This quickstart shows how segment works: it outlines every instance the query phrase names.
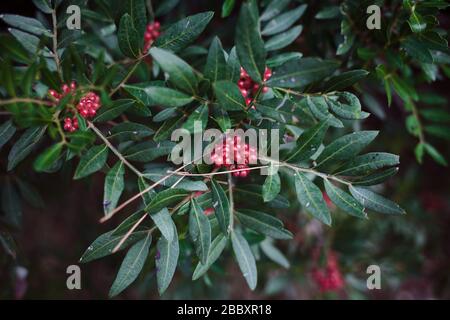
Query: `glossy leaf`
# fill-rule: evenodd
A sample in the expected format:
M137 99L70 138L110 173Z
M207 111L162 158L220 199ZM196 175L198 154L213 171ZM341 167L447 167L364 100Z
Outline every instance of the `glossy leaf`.
M208 256L211 243L211 228L210 224L209 219L204 213L200 206L198 204L194 197L191 201L191 210L189 216L189 234L195 245L196 253L200 260L202 264L206 264Z
M139 241L130 248L122 263L115 280L110 290L109 295L110 297L114 297L120 293L136 280L144 265L148 255L151 242L151 236L149 233L144 239Z
M94 146L89 149L81 158L74 175L74 179L80 179L85 177L103 168L106 162L108 155L108 147L105 145L97 145L99 146Z
M185 47L196 39L204 30L214 15L214 12L208 11L189 16L179 21L167 28L155 42L154 46L175 52L177 52Z
M292 233L285 229L284 230L282 221L266 213L260 212L255 210L245 209L240 209L236 214L240 222L245 226L260 233L275 239L292 239Z
M231 234L232 245L235 256L241 271L247 283L251 290L255 290L257 283L257 271L256 266L255 259L248 243L246 239L242 235L239 231L234 230Z
M324 178L324 183L326 192L329 197L334 204L341 209L350 214L357 217L362 218L367 218L367 214L364 211L364 207L354 198L344 191L335 186L328 180Z
M153 47L149 51L152 56L155 60L160 66L169 76L169 80L173 85L182 90L190 94L195 94L198 81L191 66L181 59L169 51Z
M331 216L328 208L322 194L321 190L311 181L303 174L298 171L295 175L295 186L298 200L302 205L304 209L314 217L321 221L327 225L331 225Z
M206 273L214 262L219 258L225 247L227 243L227 237L220 233L212 242L210 248L208 257L206 263L202 264L200 261L197 265L194 271L192 276L192 280L197 280Z
M46 130L46 127L36 127L27 129L15 143L11 149L8 156L8 163L7 170L10 171L15 168L17 164L25 158L32 152L43 136Z
M221 229L222 233L227 234L229 233L230 222L232 218L232 213L230 209L229 201L224 190L215 180L211 179L211 186L213 201L213 205L214 211Z
M263 41L261 37L258 16L258 9L255 1L249 1L242 4L237 23L237 27L235 39L237 53L240 62L242 66L253 80L259 83L262 81L262 74L264 73L265 65L265 58L266 54Z
M349 190L353 196L360 204L366 208L373 210L377 212L388 214L404 214L406 213L399 205L394 202L379 195L366 188L354 186L350 186Z
M378 131L357 131L339 138L332 142L331 144L327 145L316 161L317 163L317 167L324 166L336 161L345 160L349 159L356 155L364 148L374 140L378 133Z
M160 296L165 292L169 285L172 279L175 272L178 260L179 254L179 249L178 236L174 222L172 224L174 231L174 237L172 241L169 241L162 237L158 240L157 246L157 250L155 258L157 285Z
M111 168L106 176L105 180L104 189L103 206L105 215L114 210L124 189L124 176L125 172L124 165L122 161L118 161L113 168Z

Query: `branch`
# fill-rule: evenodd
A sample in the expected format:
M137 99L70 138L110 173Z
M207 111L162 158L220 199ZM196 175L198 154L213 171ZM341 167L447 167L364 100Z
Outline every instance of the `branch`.
M57 38L58 34L57 29L57 24L56 9L53 9L51 15L52 15L53 31L53 37L52 35L53 43L53 55L59 76L62 81L63 79L60 63L60 60L57 51L58 44L57 43Z
M124 157L108 140L101 132L92 122L88 121L88 127L92 129L97 135L108 147L123 163L139 177L143 177L143 173L142 173L137 169L127 160Z
M33 103L42 105L53 106L53 103L49 101L42 100L30 98L12 98L10 99L4 100L0 100L0 105L5 105L17 103Z

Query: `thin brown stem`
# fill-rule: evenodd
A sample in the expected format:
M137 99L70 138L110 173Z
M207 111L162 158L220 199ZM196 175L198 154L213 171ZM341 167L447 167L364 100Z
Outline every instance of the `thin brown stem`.
M108 140L102 133L92 122L88 121L88 127L92 129L96 134L107 146L125 165L139 177L140 177L144 175L137 169L127 160L125 158Z
M61 80L63 79L60 61L57 51L58 44L57 39L58 35L57 28L57 24L56 9L53 9L51 14L52 16L53 30L53 34L52 38L53 42L53 55L55 62L58 74Z

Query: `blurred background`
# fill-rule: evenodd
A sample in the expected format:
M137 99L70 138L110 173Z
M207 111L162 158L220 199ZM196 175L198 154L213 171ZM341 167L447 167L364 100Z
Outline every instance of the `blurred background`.
M217 263L207 277L194 282L190 280L193 268L190 258L181 256L174 280L163 298L195 299L200 298L251 299L450 299L450 169L425 156L421 165L413 154L418 138L408 132L405 122L410 112L405 109L400 98L394 95L392 105L388 109L385 95L379 82L371 78L358 87L357 95L361 97L370 95L371 99L365 99L364 109L375 114L361 124L361 128L381 130L371 149L400 154L400 172L380 188L387 195L402 206L409 214L394 217L371 213L368 220L361 220L345 215L331 205L335 222L332 228L325 227L315 220L311 220L297 207L280 210L277 215L295 235L294 240L276 243L289 262L288 270L262 257L257 263L259 276L257 290L250 292L229 249ZM76 263L84 251L97 236L114 228L125 215L121 215L109 223L101 224L97 221L102 216L103 177L100 173L82 181L71 180L74 168L70 163L56 174L39 174L32 171L31 159L24 161L12 172L6 172L8 149L5 145L0 154L0 178L2 182L2 205L8 200L8 181L21 181L23 186L21 206L14 209L22 213L21 227L13 231L11 240L0 228L3 243L14 243L15 252L8 251L6 245L0 245L0 299L105 299L123 258L123 252L80 266L82 274L82 290L68 290L66 286L66 267ZM341 36L339 19L319 20L314 17L325 5L339 5L339 1L307 1L309 6L302 20L304 31L289 50L302 52L304 56L335 57L336 44ZM182 1L161 21L163 25L186 15L212 9L217 13L197 44L208 45L212 35L219 35L226 49L232 47L237 9L226 19L220 18L221 1ZM149 264L136 282L117 299L158 298L153 265ZM424 81L416 84L418 94L433 95L443 108L448 110L450 81L444 74L432 82ZM36 11L31 1L1 1L0 12L34 16ZM316 273L334 262L332 266L343 283L332 290L323 290ZM381 290L368 290L366 286L368 265L378 265L381 269ZM446 159L450 159L449 136L438 139L431 135L429 139ZM372 72L372 65L349 59L350 54L338 57L349 69L365 66ZM438 19L443 30L450 30L449 9L439 12ZM419 77L420 69L411 66L411 78ZM294 196L294 190L283 189L283 193ZM388 1L382 9L392 10ZM0 123L7 119L0 115Z

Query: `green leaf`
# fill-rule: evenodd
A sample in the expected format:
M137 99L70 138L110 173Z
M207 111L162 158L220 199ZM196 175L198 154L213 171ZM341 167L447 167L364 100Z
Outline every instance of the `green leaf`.
M246 107L245 100L241 93L237 84L231 82L231 81L224 80L217 82L213 85L215 94L217 98L218 102L223 109L232 111L245 110Z
M317 163L316 167L325 166L331 163L341 160L346 160L351 158L355 156L364 148L374 140L378 133L378 131L359 131L348 134L337 139L327 146L324 149L316 161Z
M217 106L213 107L213 117L212 115L213 120L217 123L222 131L222 132L226 132L229 129L231 129L231 120L226 110Z
M125 150L124 155L128 160L140 162L148 162L153 160L162 156L168 155L172 150L175 145L173 141L166 141L158 143L151 141L147 141L136 144Z
M355 176L360 175L365 175L369 174L378 169L388 166L394 166L399 164L399 156L393 154L380 152L373 152L362 155L356 157L336 170L334 175Z
M183 126L183 128L187 130L191 133L193 134L198 133L202 133L206 128L208 120L208 114L209 110L207 104L202 104L202 105L195 109L191 114L186 121ZM197 121L198 122L196 127L195 125ZM198 124L202 124L199 127Z
M29 155L34 149L46 131L47 127L36 127L34 128L30 128L25 131L13 146L10 151L8 157L8 162L7 171L10 171L15 168L17 164Z
M154 46L168 50L174 52L178 52L196 39L203 31L212 18L215 13L211 11L208 11L189 16L179 21L172 25L164 31L160 37L155 41Z
M52 12L52 8L50 7L49 0L33 0L34 5L40 10L43 12L47 14L49 14Z
M248 201L249 198L264 205L262 194L262 187L259 185L242 185L235 188L234 190L237 196ZM280 195L276 195L278 196L274 200L266 204L270 207L277 208L289 208L290 204L288 200L284 197Z
M265 239L265 240L261 242L260 246L265 255L274 262L287 269L291 268L290 267L290 263L286 258L272 243L271 239Z
M59 158L63 147L63 143L57 143L47 149L37 157L34 163L34 169L38 172L42 172L47 170L53 166L54 164Z
M169 242L173 240L174 236L173 222L170 214L167 208L164 208L159 211L154 213L149 214L149 215L155 224L158 228L164 238ZM151 201L155 196L157 194L153 191L155 190L151 190L142 196L143 200L145 206L149 205ZM142 192L147 189L149 186L144 179L141 177L138 179L139 191Z
M272 68L277 67L278 67L289 61L294 60L300 59L303 55L299 52L286 52L269 58L266 62L268 67Z
M169 138L174 130L180 126L185 120L185 118L183 117L175 117L167 120L166 120L156 132L153 138L155 142L158 142L163 141Z
M331 110L339 117L343 119L358 120L367 118L370 114L361 110L361 105L357 97L351 93L347 92L339 92L334 96L326 97L326 100ZM337 98L337 100L334 99Z
M351 196L347 193L338 188L331 183L328 179L324 179L325 190L327 194L333 203L338 207L351 215L361 218L367 218L367 214L364 211L364 207Z
M404 39L401 43L401 47L412 57L423 63L432 63L434 62L433 57L427 46L415 36L409 36Z
M144 41L144 34L146 29L147 23L147 18L146 14L147 10L146 7L145 0L126 0L127 11L130 15L133 26L136 30L140 39L138 46L138 48L142 48Z
M236 214L240 222L245 226L257 232L276 239L292 239L292 233L285 229L284 229L282 221L276 218L269 214L253 210L247 209L240 209Z
M114 101L111 105L101 107L96 117L94 118L94 122L103 122L115 119L116 118L122 114L132 106L134 102L132 99L122 99Z
M323 79L324 78L330 75L338 68L339 64L338 62L330 60L323 60L316 58L303 58L289 61L274 70L271 78L267 81L267 85L271 87L285 87L289 88L302 87Z
M32 18L11 14L2 14L0 17L4 22L12 26L32 34L40 36L40 35L51 36L50 30L46 29L39 20Z
M23 32L17 29L11 28L10 27L9 31L20 44L30 53L34 55L38 51L40 40L38 37L25 32ZM47 50L46 55L49 56L49 52L47 48Z
M230 223L232 217L232 213L230 209L229 201L224 190L215 180L211 179L211 186L213 201L214 212L218 222L223 234L227 235L229 231Z
M404 214L406 213L399 205L394 202L379 195L366 188L354 186L350 186L349 189L354 198L366 208L373 210L377 212L388 214Z
M411 29L414 33L418 33L423 31L426 29L427 25L427 24L423 17L418 13L413 8L409 19L407 21Z
M262 21L266 21L271 19L280 14L288 5L291 1L289 0L272 0L267 6L261 16L260 20Z
M119 47L122 53L126 56L133 58L139 58L142 39L138 36L140 35L133 25L133 21L130 15L127 13L121 17L118 32L118 39Z
M255 290L257 283L257 271L256 266L255 259L248 243L246 239L242 236L240 232L234 230L231 233L232 246L239 266L242 273L247 283L251 290Z
M180 92L176 90L164 87L158 86L138 87L131 85L124 85L124 89L134 96L140 95L138 96L142 98L152 103L145 105L150 106L177 107L183 106L193 101L193 97ZM149 97L144 97L145 94Z
M306 3L296 8L280 15L271 20L262 30L262 34L266 36L276 34L285 30L292 26L303 14L307 7Z
M144 210L152 214L158 212L164 208L168 206L179 202L189 195L188 191L181 189L172 188L168 189L162 191L157 194L145 208Z
M116 138L120 141L132 140L136 140L151 136L154 132L153 130L146 126L142 124L131 122L123 122L116 125L111 129L111 133L108 138Z
M130 284L134 282L143 268L148 255L151 242L151 236L149 232L148 235L142 240L132 246L127 253L123 261L119 270L116 278L109 292L109 297L113 297L117 295L127 288Z
M157 279L157 283L159 294L162 295L168 287L172 279L175 272L178 260L179 254L179 250L178 235L175 224L172 221L172 225L174 230L174 237L172 241L168 241L163 237L160 238L157 244L157 252L155 258L156 271Z
M210 224L209 219L204 213L202 209L198 204L194 197L191 201L191 210L189 216L189 232L190 236L194 243L196 249L196 253L200 260L202 264L206 264L209 252L211 241L211 228Z
M438 150L436 149L431 145L427 143L425 143L424 146L425 151L438 163L443 166L447 166L448 165L447 162L444 157L440 154Z
M315 16L315 18L320 20L323 19L329 19L336 18L340 16L340 6L336 6L328 6L319 11Z
M194 281L198 279L208 271L212 264L219 258L225 247L227 243L227 237L220 233L212 242L210 248L208 257L206 263L202 264L200 261L197 265L193 273L192 278Z
M308 107L313 115L318 119L322 121L327 121L329 125L337 128L341 128L344 126L343 123L329 112L328 107L327 101L324 96L307 96L305 100Z
M237 56L236 48L234 47L233 47L230 52L228 56L227 62L227 66L226 79L231 81L233 83L237 83L240 78L240 64L239 60Z
M276 198L276 196L280 193L281 187L281 182L278 173L272 173L274 174L269 173L269 174L266 178L264 183L262 187L262 193L264 201L265 202L269 202ZM273 170L273 163L270 170Z
M125 172L124 165L122 161L118 161L113 168L110 169L105 179L104 190L104 199L103 203L104 211L105 215L106 215L115 209L121 195L124 189L124 176Z
M82 256L79 261L81 263L86 263L106 256L112 254L113 249L115 248L122 239L124 235L122 234L117 234L113 235L113 230L98 237L87 249ZM134 243L144 238L148 234L148 230L140 230L132 233L125 241L121 246L119 250L121 250L125 248L129 245Z
M235 0L224 0L222 7L221 13L221 17L223 18L228 17L231 13L233 9L235 4Z
M278 50L283 48L289 45L295 41L299 36L303 30L303 26L299 25L292 28L284 32L274 36L267 40L265 44L265 50L270 51Z
M327 225L331 226L331 216L328 208L322 194L321 190L311 181L303 174L298 171L295 175L295 186L298 200L302 205L307 212Z
M320 122L314 126L303 132L296 142L296 145L293 149L285 158L285 162L297 162L302 161L308 159L317 152L318 149L322 142L329 125L327 120Z
M5 122L0 126L0 150L12 137L16 131L16 129L12 121L10 120L9 120Z
M192 68L184 61L169 51L153 47L149 51L152 56L155 60L160 66L169 76L169 80L173 85L182 90L186 92L191 94L195 94L198 81L196 77Z
M388 178L394 175L398 172L399 168L397 167L393 167L395 168L390 168L382 171L367 175L368 176L361 177L352 181L353 186L354 185L358 185L367 186L375 185L379 184L383 182Z
M227 64L225 58L224 52L219 38L215 36L211 43L208 54L206 62L204 69L204 77L208 79L212 82L217 82L215 81L227 79L226 78Z
M262 77L265 67L265 61L266 53L264 47L264 43L261 37L258 16L258 9L256 4L253 0L242 4L237 23L237 27L235 37L235 41L237 53L240 62L242 66L253 80L259 83L262 83Z
M108 155L108 147L105 145L97 145L99 146L94 146L89 149L86 154L82 156L74 174L74 179L80 179L89 175L103 168L106 162Z
M353 70L342 73L336 76L331 77L325 84L324 87L328 92L342 90L353 85L366 77L369 73L368 71L361 69L356 69L358 70Z

